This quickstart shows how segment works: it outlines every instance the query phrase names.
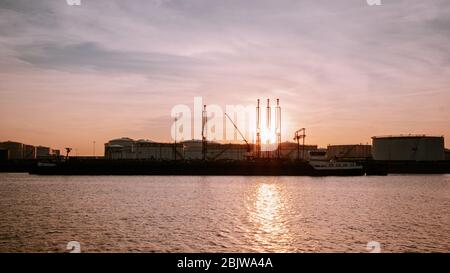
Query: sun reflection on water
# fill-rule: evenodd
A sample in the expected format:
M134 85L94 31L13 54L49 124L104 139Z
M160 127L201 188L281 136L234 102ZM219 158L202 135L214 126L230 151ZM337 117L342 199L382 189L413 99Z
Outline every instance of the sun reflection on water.
M287 224L288 220L285 213L287 209L287 200L283 197L283 192L279 185L275 183L260 183L255 188L248 210L250 222L254 225L254 238L258 246L255 250L265 252L275 251L279 252L288 251L287 247L292 239Z

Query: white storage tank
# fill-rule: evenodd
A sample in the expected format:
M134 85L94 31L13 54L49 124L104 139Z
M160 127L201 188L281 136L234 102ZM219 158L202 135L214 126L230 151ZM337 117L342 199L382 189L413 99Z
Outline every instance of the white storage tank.
M436 161L445 160L444 136L412 135L399 135L397 136L379 136L373 137L372 155L375 160L398 161Z

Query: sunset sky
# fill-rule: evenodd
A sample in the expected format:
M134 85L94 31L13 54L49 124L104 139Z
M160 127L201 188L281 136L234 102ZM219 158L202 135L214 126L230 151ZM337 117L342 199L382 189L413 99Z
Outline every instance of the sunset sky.
M382 0L382 6L369 6L365 0L326 1L318 0L138 0L117 1L107 0L81 0L81 6L68 6L65 0L0 0L0 141L11 140L57 148L74 147L79 155L92 155L92 142L97 141L97 153L103 153L103 145L107 140L124 136L170 142L171 108L179 103L193 106L194 97L201 96L206 104L254 104L257 99L280 98L284 116L284 140L292 140L295 130L307 127L307 143L320 145L370 143L373 135L400 134L429 134L446 136L446 146L450 148L450 0Z

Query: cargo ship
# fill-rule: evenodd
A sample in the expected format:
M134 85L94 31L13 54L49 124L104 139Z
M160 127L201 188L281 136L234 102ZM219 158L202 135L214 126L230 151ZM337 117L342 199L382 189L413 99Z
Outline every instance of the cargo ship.
M243 160L239 161L233 160L208 161L198 160L161 161L147 160L105 160L101 159L85 160L81 160L71 159L71 160L42 164L37 164L29 170L29 174L46 175L212 175L275 176L353 176L365 174L363 167L356 164L350 166L346 164L336 163L332 166L327 166L323 165L319 166L306 161L270 160L263 159L253 160Z

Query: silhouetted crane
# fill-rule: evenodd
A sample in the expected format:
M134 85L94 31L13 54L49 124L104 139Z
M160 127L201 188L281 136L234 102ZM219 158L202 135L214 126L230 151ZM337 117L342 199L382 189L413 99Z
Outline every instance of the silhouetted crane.
M67 147L65 148L66 152L66 159L70 158L69 157L69 155L72 150L72 148Z
M206 133L207 127L208 118L207 115L207 107L208 106L204 105L202 113L202 150L203 160L206 160L207 158L207 131Z
M251 151L250 145L242 133L237 126L229 116L226 112L225 115L230 121L233 125L234 127L240 135L246 144L247 146L247 152L250 153Z
M304 161L305 157L305 141L306 133L305 135L306 130L305 128L301 128L295 132L294 141L297 141L297 160L301 159L300 158L299 153L300 155L300 139L303 139L302 150L302 158Z

